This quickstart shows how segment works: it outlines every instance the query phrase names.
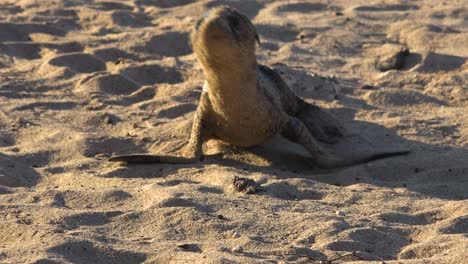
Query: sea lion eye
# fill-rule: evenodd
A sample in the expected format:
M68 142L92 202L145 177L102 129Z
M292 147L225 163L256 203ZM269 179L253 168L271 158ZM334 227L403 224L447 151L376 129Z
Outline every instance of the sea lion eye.
M197 22L195 26L195 29L198 29L200 25L204 20L204 18L200 18Z
M238 17L236 16L233 16L229 17L229 22L231 26L232 27L236 28L238 27L240 22Z

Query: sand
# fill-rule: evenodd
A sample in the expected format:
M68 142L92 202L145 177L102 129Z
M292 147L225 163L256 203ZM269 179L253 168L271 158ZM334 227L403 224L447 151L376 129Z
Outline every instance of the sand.
M415 0L242 1L144 0L131 1L51 0L1 0L0 8L0 263L319 263L323 261L363 263L465 263L468 253L468 6L466 1ZM211 140L204 145L205 159L192 165L168 165L126 166L105 162L110 155L140 152L175 153L185 146L203 82L203 75L188 42L189 32L198 18L209 8L226 3L241 10L256 24L262 43L257 52L259 62L276 67L291 87L302 97L333 112L343 123L349 138L359 138L338 148L352 153L367 150L410 149L412 154L334 170L317 170L301 148L279 138L259 147L240 150ZM376 61L385 61L399 48L410 49L401 69L382 72L376 68ZM246 191L240 191L239 177L257 182Z

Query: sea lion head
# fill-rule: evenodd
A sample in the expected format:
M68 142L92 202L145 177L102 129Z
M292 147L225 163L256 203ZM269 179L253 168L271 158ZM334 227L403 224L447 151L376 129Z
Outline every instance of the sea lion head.
M259 38L254 26L248 18L237 10L226 6L221 6L212 9L202 18L198 21L191 35L191 44L196 55L202 66L207 67L220 69L233 67L246 66L245 63L252 63L252 59L256 64L255 53L256 42L259 42Z

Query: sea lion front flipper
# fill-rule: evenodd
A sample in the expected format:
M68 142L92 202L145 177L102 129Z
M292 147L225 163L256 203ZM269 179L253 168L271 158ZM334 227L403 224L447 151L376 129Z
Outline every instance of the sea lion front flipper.
M180 156L143 154L135 154L114 156L108 159L109 162L125 162L131 164L145 164L158 163L183 164L192 163L200 159L202 152L203 137L207 138L210 136L207 128L203 126L205 116L207 107L210 107L210 102L208 98L208 94L204 91L201 96L193 121L189 142Z
M321 147L319 143L314 137L302 121L294 117L290 117L285 127L283 128L282 135L293 142L302 145L311 155L315 166L322 168L336 168L349 166L380 159L407 154L411 152L407 150L387 151L379 153L361 153L356 155L345 157L339 157L335 155L332 155L327 151Z

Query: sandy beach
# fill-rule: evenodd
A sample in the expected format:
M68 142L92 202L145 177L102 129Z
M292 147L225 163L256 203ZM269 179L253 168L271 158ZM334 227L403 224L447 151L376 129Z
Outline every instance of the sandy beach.
M467 263L468 253L468 4L465 0L366 0L290 1L252 0L241 1L149 0L0 0L0 263L321 263ZM261 42L257 49L258 62L275 68L299 96L333 113L342 123L349 141L329 147L334 151L348 155L369 151L411 150L410 154L338 169L317 169L301 147L278 137L261 146L243 149L212 140L203 145L205 159L193 164L181 165L160 164L127 166L106 161L113 155L135 153L178 153L187 143L193 118L204 80L203 73L189 44L189 35L197 20L211 8L228 4L247 15L257 29ZM239 188L239 180L254 184L248 191ZM399 56L395 67L394 54Z

